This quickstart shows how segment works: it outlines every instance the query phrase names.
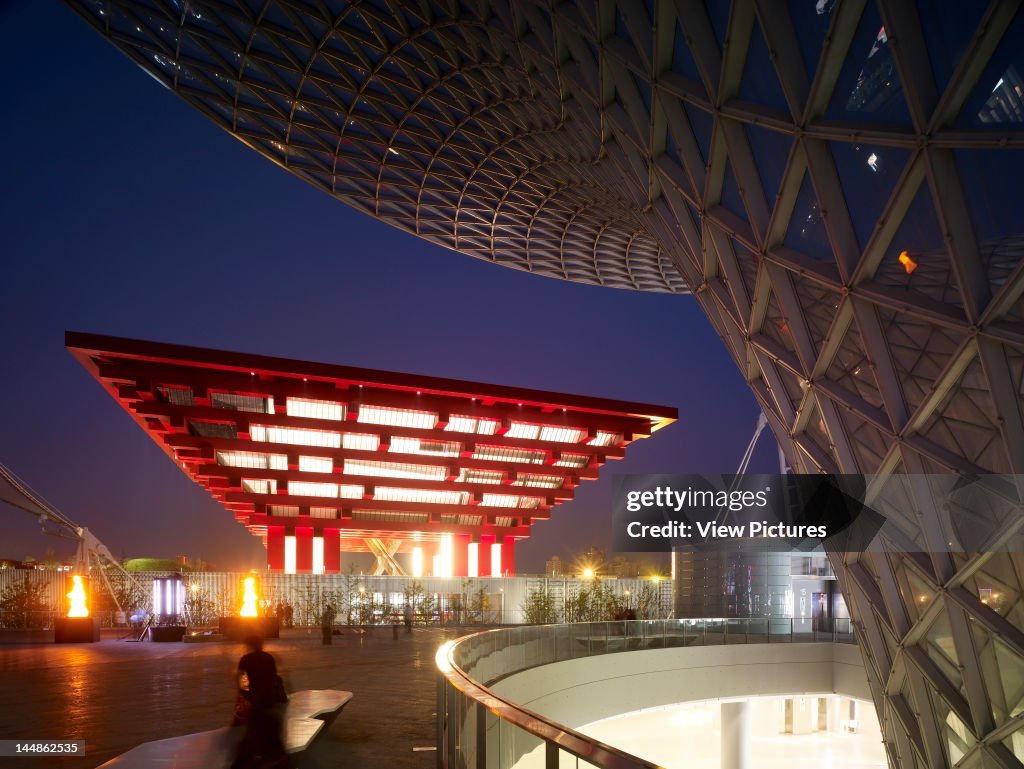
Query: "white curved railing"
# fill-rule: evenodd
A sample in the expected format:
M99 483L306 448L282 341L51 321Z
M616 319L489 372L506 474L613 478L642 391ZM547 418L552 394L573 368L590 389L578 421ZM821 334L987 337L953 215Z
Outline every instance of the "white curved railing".
M512 627L481 632L446 643L435 656L438 669L437 723L438 769L511 769L522 757L543 747L545 769L558 769L567 765L600 767L604 769L658 769L654 764L587 736L497 694L491 687L506 677L552 663L629 651L715 645L826 642L849 644L855 643L849 620L834 620L827 630L815 629L801 620L780 619L702 620L651 620Z

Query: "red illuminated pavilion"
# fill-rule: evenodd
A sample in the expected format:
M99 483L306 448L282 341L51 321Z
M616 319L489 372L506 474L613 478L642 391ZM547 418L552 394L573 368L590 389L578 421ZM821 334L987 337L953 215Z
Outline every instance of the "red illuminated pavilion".
M553 507L572 497L580 481L596 478L606 460L622 458L627 445L676 420L674 408L79 333L67 332L66 347L191 479L205 488L265 543L270 571L337 573L341 551L372 551L379 572L475 576L514 573L514 541L528 537L535 521L549 519ZM407 552L413 567L403 569L395 556Z

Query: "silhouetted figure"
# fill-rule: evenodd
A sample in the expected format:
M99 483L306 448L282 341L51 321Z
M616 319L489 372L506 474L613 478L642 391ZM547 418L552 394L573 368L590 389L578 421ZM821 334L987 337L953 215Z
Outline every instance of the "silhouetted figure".
M403 610L403 617L407 635L412 632L412 628L414 613L411 604L407 603Z
M321 620L322 634L322 641L323 645L332 645L332 640L333 624L335 616L335 611L333 605L328 604L324 609Z
M292 629L293 625L294 609L290 603L286 602L284 608L284 614L285 626Z
M238 666L239 686L251 706L245 733L237 748L236 758L231 765L231 769L264 769L287 769L289 764L283 741L283 721L287 699L282 680L278 674L274 658L262 649L262 639L254 634L246 638L245 643L249 651L240 660Z

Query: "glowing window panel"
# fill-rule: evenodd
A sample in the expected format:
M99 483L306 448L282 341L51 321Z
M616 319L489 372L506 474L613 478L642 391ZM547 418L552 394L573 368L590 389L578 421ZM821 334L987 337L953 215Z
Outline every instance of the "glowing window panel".
M488 507L496 507L513 508L518 506L520 500L519 496L512 495L492 494L483 494L481 504Z
M456 415L451 415L445 430L448 431L470 433L486 435L493 435L497 430L499 424L497 420Z
M397 478L419 480L444 480L447 476L448 472L447 468L438 466L366 461L345 459L344 464L344 472L348 475Z
M601 447L606 447L619 444L622 440L622 435L619 433L614 433L602 431L598 431L595 437L588 441L589 445Z
M272 517L299 517L299 507L290 505L268 505L268 511Z
M251 425L250 430L250 436L253 441L333 448L339 448L341 444L341 433L324 431L256 425Z
M425 429L432 429L437 423L437 413L368 405L364 405L359 409L357 421L361 423Z
M273 399L261 396L213 392L209 396L212 407L221 409L257 413L273 413Z
M325 507L310 507L310 518L329 519L337 519L339 511L335 508Z
M501 527L512 527L515 522L515 518L508 516L496 516L495 521L495 525Z
M250 493L261 494L277 494L277 484L276 480L253 479L243 479L241 483L243 490Z
M181 406L194 406L195 404L193 392L191 388L183 388L159 387L158 390L170 404Z
M469 526L475 526L482 525L483 519L482 515L464 514L442 514L438 517L441 523Z
M340 421L345 419L346 413L345 405L339 402L289 397L286 403L286 407L288 416Z
M494 461L539 464L543 464L546 456L545 452L540 450L510 448L486 446L478 446L473 455L474 459Z
M376 451L379 446L379 436L370 434L344 433L342 443L344 449L355 450Z
M589 460L589 459L586 455L566 454L563 453L558 461L554 463L554 466L559 467L565 467L578 468L586 466Z
M552 476L544 475L519 473L516 481L513 485L528 487L543 488L561 488L564 482L563 476Z
M333 473L333 460L328 458L305 456L299 456L299 470L304 472L325 473Z
M448 441L424 440L414 438L400 437L394 437L391 442L390 453L404 453L436 456L457 457L461 453L462 443Z
M464 469L460 472L459 481L467 483L500 484L504 478L504 474L500 471L494 471L470 469Z
M288 493L292 496L338 497L338 484L332 483L317 483L309 482L289 481L288 486Z
M550 426L545 426L540 429L540 440L565 443L578 443L586 435L586 431L579 428L572 427Z
M359 485L350 485L344 484L339 486L339 496L342 498L357 499L363 497L365 492L363 486Z
M506 434L506 437L520 439L534 440L538 438L541 429L539 426L516 422L512 422L510 427Z
M519 509L536 509L540 507L543 500L535 497L522 497L519 504Z
M294 535L286 535L284 539L284 573L289 574L296 574L297 552L296 539Z
M426 523L429 519L428 513L422 513L395 511L382 511L354 510L352 514L353 520L365 520L393 522Z
M324 540L322 536L314 536L312 542L312 574L321 574L325 573L324 555Z
M217 464L224 466L238 467L250 469L264 469L287 470L287 455L270 454L272 455L250 452L216 452Z
M383 501L414 502L418 503L460 505L469 504L469 494L465 492L438 490L430 490L412 489L378 486L375 490L374 498Z

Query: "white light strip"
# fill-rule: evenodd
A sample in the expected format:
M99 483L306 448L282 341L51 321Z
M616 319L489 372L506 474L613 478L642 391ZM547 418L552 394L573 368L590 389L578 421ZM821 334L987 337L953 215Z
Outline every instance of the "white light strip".
M287 416L322 419L336 421L342 421L345 417L345 409L344 404L338 402L288 397L287 402Z
M324 551L324 540L323 536L314 536L312 542L312 570L314 574L325 574Z
M376 451L379 446L379 436L371 434L349 433L345 433L342 440L343 448L351 450Z
M573 427L546 426L541 428L540 433L540 440L545 441L568 443L577 443L587 434L584 430Z
M453 551L453 537L450 533L441 534L440 549L440 562L441 572L440 576L445 577L452 577L454 572Z
M539 426L516 422L512 422L505 436L509 438L535 440L541 431Z
M357 421L361 423L428 429L434 428L437 422L437 413L368 405L364 405L359 409Z
M487 435L492 435L496 432L498 425L498 420L477 418L474 417L451 415L448 424L445 428L446 431L472 433Z
M435 456L457 457L461 454L462 443L447 441L425 440L403 437L394 437L391 442L390 453L402 453Z
M347 459L344 463L344 474L352 475L399 478L417 480L444 480L447 476L448 472L446 468L441 466L364 461Z
M419 578L423 576L423 547L413 547L412 552L412 577Z
M431 576L440 576L440 555L434 555L432 558L432 571Z
M284 573L289 574L296 574L297 552L296 538L292 535L286 535L284 539Z
M289 481L288 486L288 492L290 496L338 497L338 484L332 483L317 483L309 482Z
M160 589L160 584L158 580L153 580L153 603L154 609L153 613L158 616L163 614L162 592Z
M333 460L329 458L305 456L299 456L299 470L303 472L328 473L333 473Z
M491 546L491 577L502 577L501 558L501 543L493 543Z
M341 434L336 432L278 427L259 425L250 425L250 439L256 442L264 442L332 448L339 448L341 444Z
M467 557L468 555L468 577L479 577L479 572L478 551L479 547L479 543L470 543L468 546Z

